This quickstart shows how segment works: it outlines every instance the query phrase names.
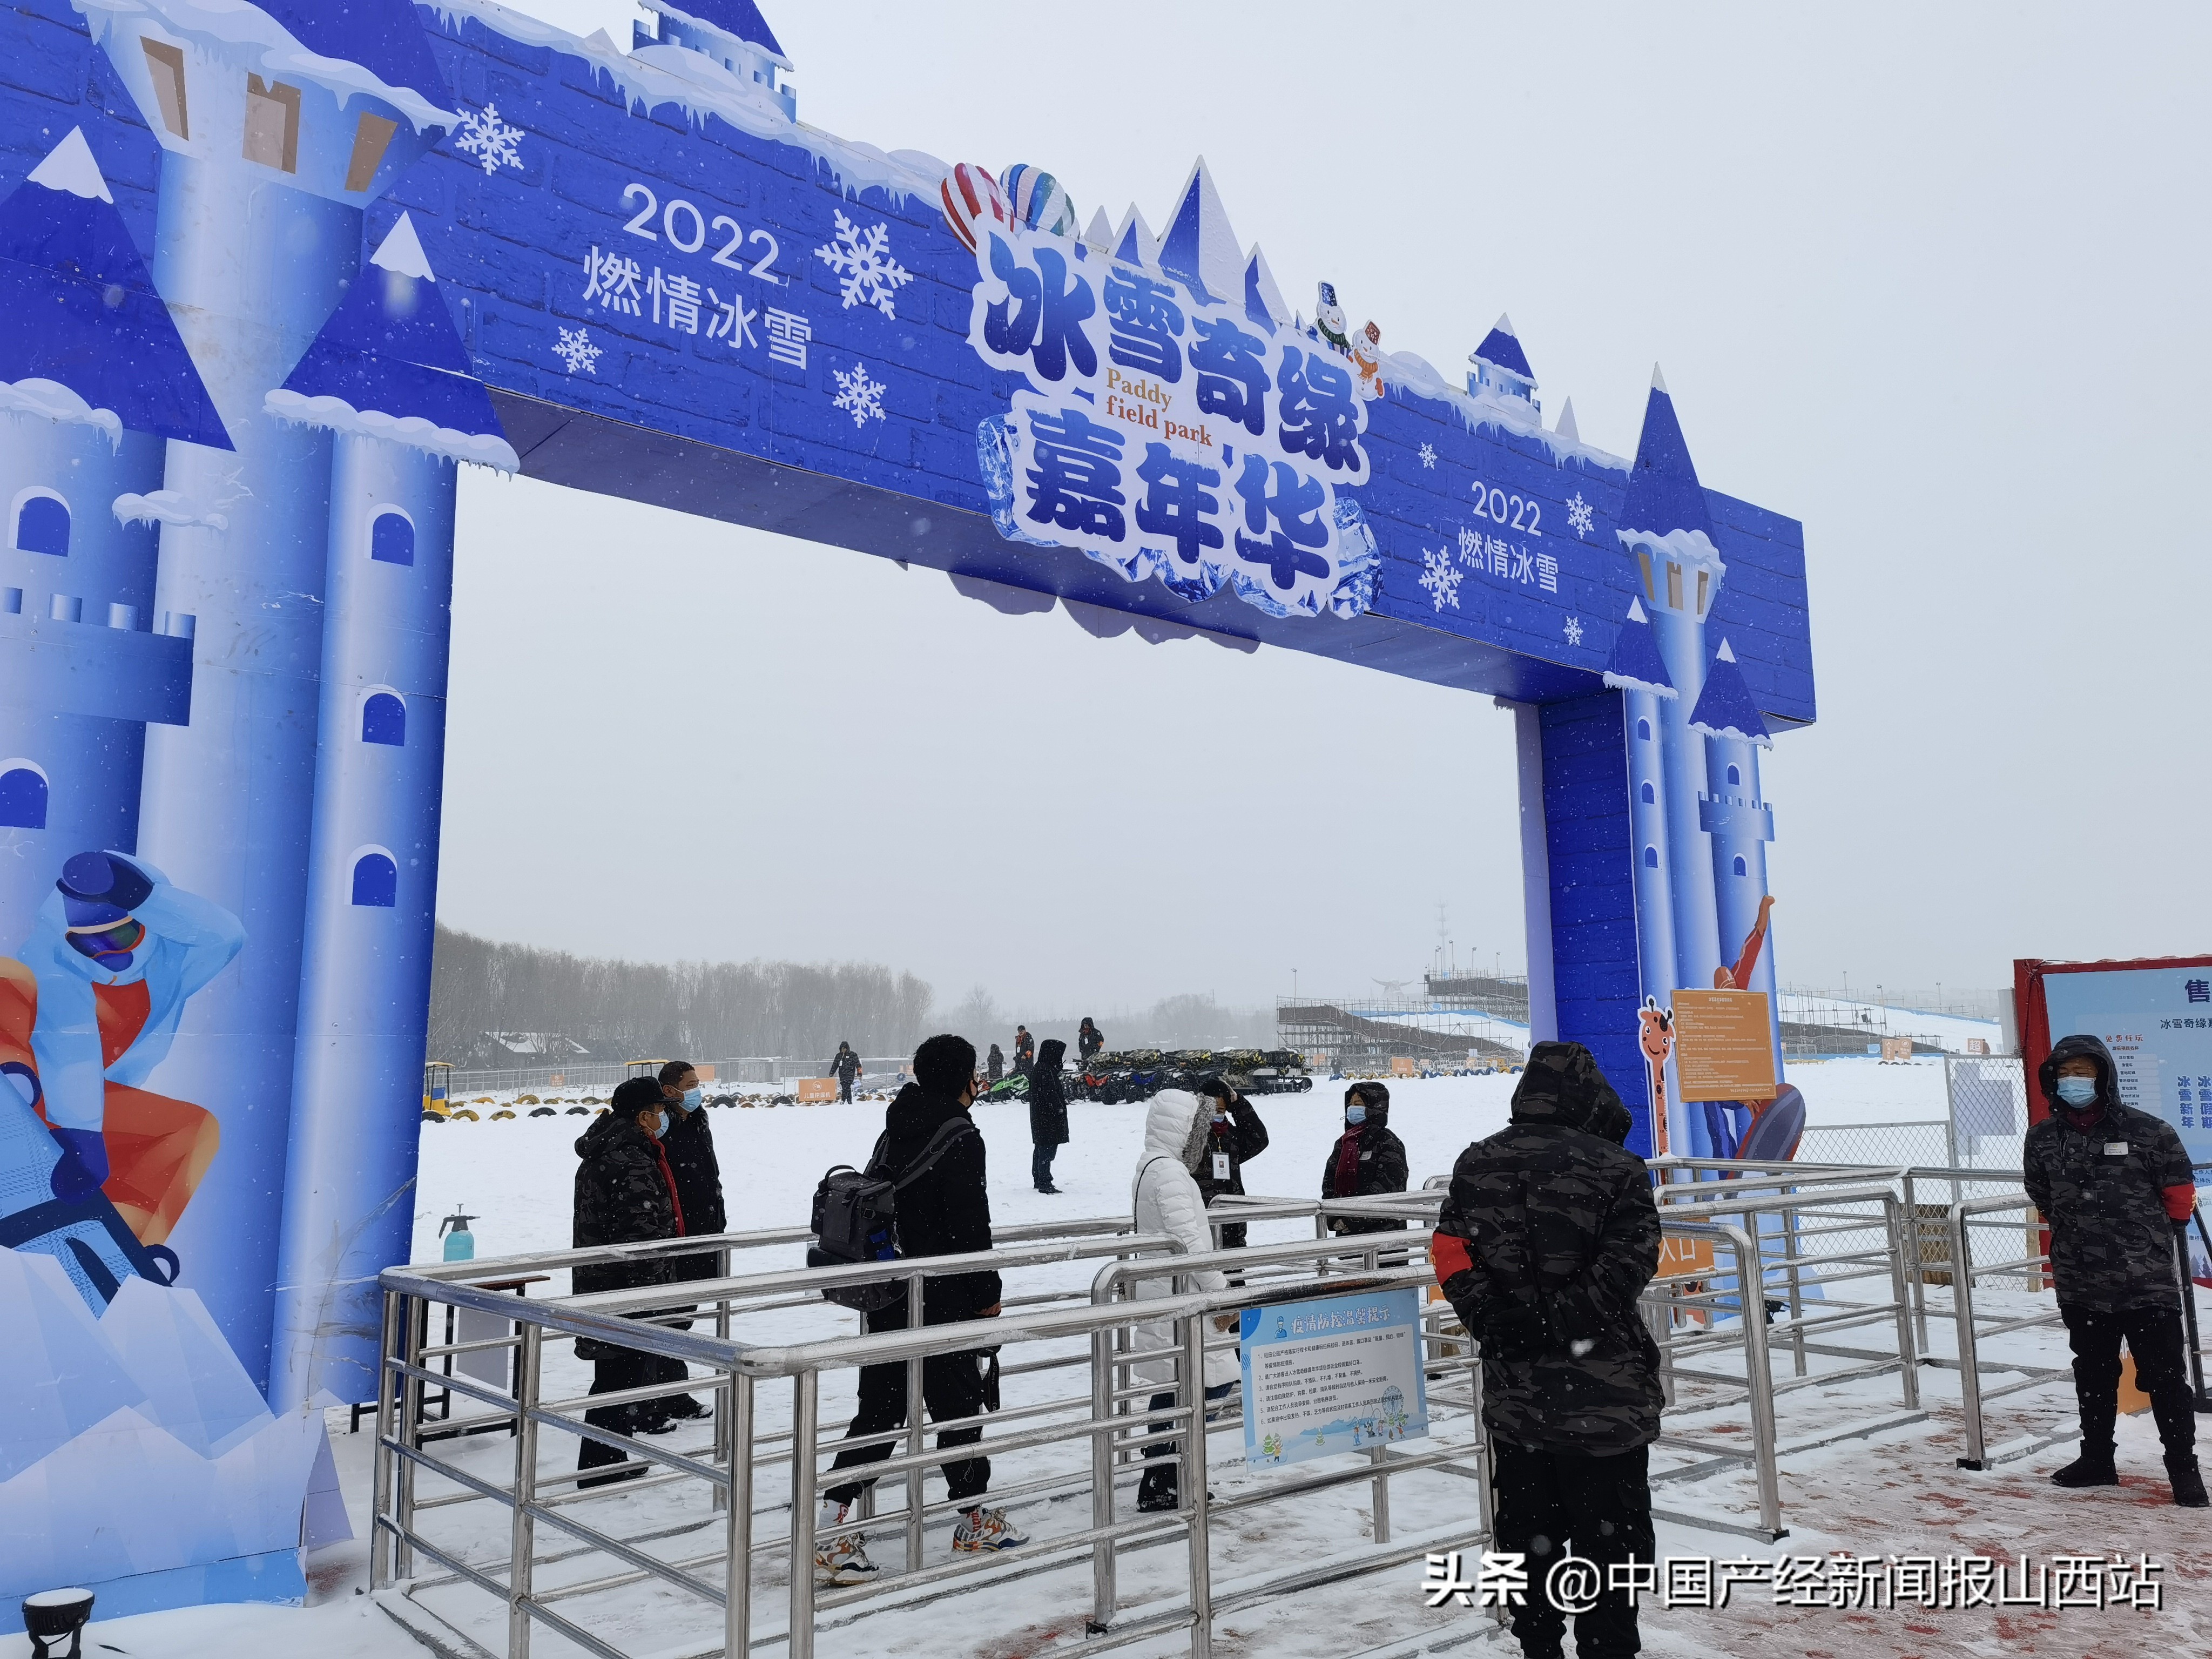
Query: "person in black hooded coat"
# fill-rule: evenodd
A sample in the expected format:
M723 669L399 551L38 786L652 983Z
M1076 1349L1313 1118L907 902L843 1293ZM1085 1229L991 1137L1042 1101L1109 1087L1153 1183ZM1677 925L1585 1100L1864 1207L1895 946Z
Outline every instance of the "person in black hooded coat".
M2063 1487L2117 1486L2115 1431L2122 1341L2131 1353L2160 1435L2173 1502L2185 1507L2206 1507L2209 1501L2195 1452L2195 1404L2187 1376L2174 1238L2193 1213L2195 1189L2191 1160L2172 1126L2120 1100L2113 1057L2100 1038L2074 1034L2055 1042L2037 1075L2051 1115L2028 1130L2023 1146L2024 1190L2049 1230L2051 1278L2071 1346L2081 1433L2081 1455L2050 1478Z
M1030 1074L1028 1103L1033 1144L1032 1180L1037 1192L1054 1194L1060 1191L1053 1182L1052 1164L1058 1147L1067 1142L1069 1124L1062 1070L1066 1044L1059 1039L1047 1039L1040 1045L1036 1060Z
M1378 1081L1360 1081L1350 1085L1345 1097L1346 1129L1331 1149L1322 1171L1322 1195L1324 1200L1407 1191L1409 1173L1408 1159L1403 1144L1389 1127L1389 1099L1388 1087ZM1328 1224L1332 1234L1352 1235L1403 1230L1408 1223L1382 1218L1332 1218Z
M685 1231L673 1176L660 1140L667 1127L660 1084L647 1078L629 1079L615 1089L609 1111L594 1118L574 1146L580 1161L574 1178L572 1243L578 1249L681 1237ZM595 1365L591 1395L619 1392L662 1380L662 1362L657 1355L580 1337L575 1344L576 1355ZM586 1295L671 1283L672 1260L661 1257L580 1265L570 1271L574 1293ZM676 1420L663 1400L590 1409L584 1419L588 1425L626 1436L661 1431ZM591 1468L627 1462L623 1449L588 1438L582 1442L578 1468ZM641 1468L586 1479L580 1485L591 1486L643 1475Z
M1527 1656L1561 1655L1565 1618L1544 1593L1547 1576L1568 1553L1600 1565L1655 1559L1647 1455L1661 1424L1660 1352L1637 1304L1657 1267L1662 1229L1645 1164L1623 1145L1632 1118L1584 1046L1540 1042L1530 1052L1504 1130L1470 1146L1459 1158L1431 1244L1431 1259L1444 1294L1481 1350L1484 1414L1494 1458L1496 1549L1526 1557L1528 1599L1513 1609L1514 1629ZM1607 1589L1575 1626L1581 1659L1626 1659L1639 1650L1636 1610L1625 1590Z

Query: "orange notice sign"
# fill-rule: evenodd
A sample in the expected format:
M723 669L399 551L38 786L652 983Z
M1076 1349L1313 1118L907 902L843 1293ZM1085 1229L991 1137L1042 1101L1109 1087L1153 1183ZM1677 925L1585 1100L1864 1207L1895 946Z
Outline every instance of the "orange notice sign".
M1771 1101L1777 1093L1768 1001L1765 994L1745 991L1679 989L1674 994L1674 1054L1680 1097L1686 1101Z
M836 1079L796 1079L795 1098L799 1103L815 1103L832 1102L837 1100L839 1091Z

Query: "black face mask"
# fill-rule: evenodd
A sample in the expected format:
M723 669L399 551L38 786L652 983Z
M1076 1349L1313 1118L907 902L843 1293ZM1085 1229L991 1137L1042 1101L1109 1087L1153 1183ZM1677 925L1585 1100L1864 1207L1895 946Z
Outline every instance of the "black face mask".
M117 973L131 966L134 952L146 937L146 928L133 918L127 918L112 927L96 933L72 932L67 937L71 946L102 968Z

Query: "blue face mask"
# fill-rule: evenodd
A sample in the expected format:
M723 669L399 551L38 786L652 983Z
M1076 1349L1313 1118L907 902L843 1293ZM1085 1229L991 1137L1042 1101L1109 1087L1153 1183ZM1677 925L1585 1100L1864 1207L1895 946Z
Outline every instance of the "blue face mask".
M684 1091L683 1100L684 1108L688 1111L696 1110L700 1108L702 1098L702 1087L695 1086Z
M2057 1079L2056 1089L2060 1100L2068 1106L2077 1109L2087 1107L2095 1102L2098 1092L2098 1083L2094 1078L2064 1077Z
M669 1126L669 1114L665 1110L657 1116L654 1135L655 1139L665 1138Z
M1364 1123L1366 1117L1366 1107L1360 1103L1354 1103L1346 1109L1345 1117L1347 1124L1356 1127Z

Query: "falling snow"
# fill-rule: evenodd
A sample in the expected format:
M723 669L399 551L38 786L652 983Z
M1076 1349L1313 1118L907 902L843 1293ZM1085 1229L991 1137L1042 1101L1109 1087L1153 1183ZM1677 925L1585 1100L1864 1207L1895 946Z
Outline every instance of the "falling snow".
M1588 536L1593 528L1594 516L1592 507L1577 492L1567 501L1567 519L1571 528L1578 535Z
M1419 447L1419 454L1421 464L1425 469L1433 469L1437 460L1437 453L1432 445L1425 442Z
M1583 628L1577 617L1571 616L1565 620L1564 630L1567 642L1571 646L1580 646L1583 636Z
M883 222L865 230L838 210L834 214L837 228L835 241L817 247L816 255L838 274L844 308L851 308L857 304L872 304L888 318L896 318L894 297L896 289L912 280L912 274L890 258L888 249L888 226Z
M580 370L596 374L596 361L602 356L602 349L591 341L586 329L580 326L574 330L562 329L553 351L563 362L568 374L573 375Z
M476 156L487 176L495 173L503 166L521 168L519 148L523 131L505 123L497 114L495 105L487 105L483 111L465 112L453 147L459 151Z
M832 370L832 376L839 389L833 406L851 413L857 430L871 419L881 421L886 418L882 399L885 384L871 380L862 362L856 362L851 371Z
M1439 611L1445 608L1457 609L1457 592L1464 574L1454 563L1449 549L1441 548L1435 550L1423 550L1424 572L1419 584L1431 593L1435 609Z

